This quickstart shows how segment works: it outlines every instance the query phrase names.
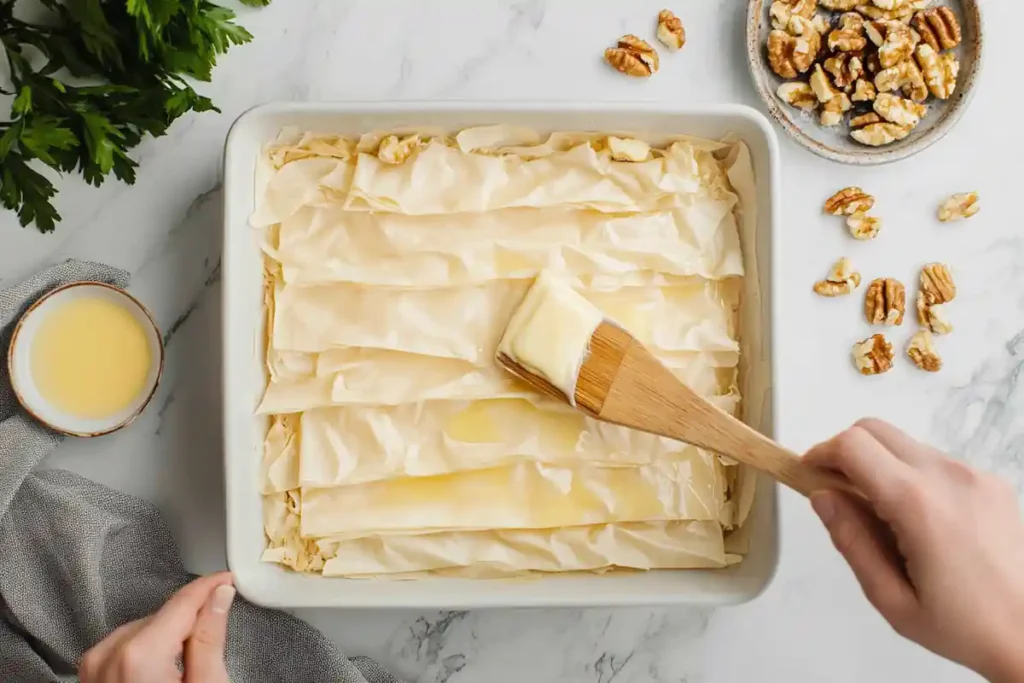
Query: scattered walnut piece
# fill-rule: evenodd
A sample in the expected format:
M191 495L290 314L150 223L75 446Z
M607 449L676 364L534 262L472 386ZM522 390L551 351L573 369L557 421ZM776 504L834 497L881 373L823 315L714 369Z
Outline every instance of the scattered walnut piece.
M769 9L769 15L772 21L773 28L786 31L793 16L800 16L811 21L816 16L817 0L774 0Z
M663 9L658 16L658 23L656 35L659 41L672 51L680 50L684 45L686 38L684 26L681 21L671 10Z
M831 24L828 18L821 14L815 14L811 21L812 26L820 35L825 36L831 31Z
M872 4L866 4L862 2L856 6L856 10L868 19L878 21L898 21L904 23L909 23L913 15L915 8L912 6L906 6L892 10L883 9Z
M377 155L380 161L389 164L400 164L407 160L421 145L421 141L418 135L411 135L400 138L395 135L386 135L381 141L378 148Z
M819 101L824 104L836 95L836 91L829 81L827 76L824 71L821 64L816 64L809 80L809 84Z
M851 138L860 143L869 146L883 146L906 138L911 132L913 127L901 125L885 121L874 121L876 117L880 119L877 114L869 113L851 120Z
M884 123L884 121L879 115L872 111L866 113L851 117L850 122L851 129L855 130L863 128L870 125Z
M879 92L889 92L901 89L906 97L916 102L922 102L928 98L929 90L921 70L913 60L907 60L895 66L883 70L875 76L874 85Z
M855 239L862 240L870 240L876 238L882 226L882 222L880 218L870 216L865 213L856 213L847 218L846 222L851 234Z
M920 123L921 119L927 112L927 106L889 93L881 93L875 99L873 105L874 111L887 121L893 123L911 128L915 127Z
M862 375L875 375L884 373L892 368L894 356L892 346L882 334L876 334L871 337L854 345L853 350L853 356L856 367Z
M940 263L931 263L923 266L920 277L920 290L924 297L925 303L930 306L946 303L953 300L956 295L956 288L950 272L947 265Z
M861 284L861 274L853 270L853 266L849 259L844 257L838 260L833 266L826 278L816 283L813 288L815 292L822 296L833 297L850 294Z
M918 46L915 52L915 57L926 82L928 90L938 99L948 99L955 91L960 66L959 61L954 53L938 54L926 43Z
M958 46L962 39L962 34L960 24L954 12L948 7L943 6L919 12L912 17L911 24L918 32L922 39L926 43L936 52L940 52L945 49L952 49Z
M647 161L651 156L651 149L649 144L641 140L630 138L621 138L613 136L608 136L606 143L612 158L617 161L634 162L640 162Z
M828 10L846 12L852 10L862 3L864 0L819 0L821 6Z
M862 76L864 72L862 60L856 53L846 52L839 52L826 59L823 64L824 69L832 76L832 81L835 87L842 90L849 90L854 82Z
M867 287L865 302L865 314L869 324L898 325L902 324L905 312L905 289L902 283L892 278L879 278L872 281Z
M918 41L914 31L904 23L897 21L889 21L886 25L885 40L877 50L882 68L889 68L912 58L914 50Z
M931 332L926 329L922 329L913 335L907 347L907 354L917 367L928 372L938 372L942 366L942 361L934 345Z
M650 44L634 35L628 34L619 39L616 47L606 49L604 55L607 62L613 67L624 74L634 77L649 77L659 69L659 60L657 52Z
M827 44L830 50L834 52L840 51L842 52L861 51L868 45L864 27L864 19L858 13L844 13L840 18L840 27L831 31L828 36Z
M795 81L782 83L777 90L777 94L780 99L797 108L807 111L812 111L816 109L818 104L818 100L810 86L806 83Z
M928 328L932 333L940 335L948 334L953 331L953 326L949 321L945 313L945 304L928 305L923 292L918 291L917 306L918 318L921 325Z
M863 78L858 78L854 85L854 91L851 98L853 102L870 102L874 100L877 95L876 89L872 82Z
M850 216L868 211L874 206L875 201L874 197L866 193L860 187L852 186L838 191L825 202L824 207L825 213L838 216Z
M970 192L968 193L958 193L951 196L941 204L938 210L938 219L943 222L949 222L961 220L974 216L980 211L979 196L977 192Z

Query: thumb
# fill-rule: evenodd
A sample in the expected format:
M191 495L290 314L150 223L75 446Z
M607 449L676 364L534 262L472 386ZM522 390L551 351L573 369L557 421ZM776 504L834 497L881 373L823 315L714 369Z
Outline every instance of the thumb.
M898 630L902 630L917 608L916 593L906 577L898 553L887 538L885 525L866 506L846 494L834 491L818 491L811 496L812 506L828 530L833 543L849 565L869 602Z
M229 683L224 658L228 615L236 590L231 584L224 584L217 587L209 596L199 613L193 630L186 643L184 655L185 683Z

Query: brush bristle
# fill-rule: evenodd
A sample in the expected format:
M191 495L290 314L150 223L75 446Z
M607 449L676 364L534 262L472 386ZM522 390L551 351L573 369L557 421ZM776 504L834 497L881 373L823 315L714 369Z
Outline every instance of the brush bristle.
M589 351L580 369L575 390L575 400L578 407L596 416L600 414L624 357L633 339L631 335L620 327L606 321L600 324L591 337Z

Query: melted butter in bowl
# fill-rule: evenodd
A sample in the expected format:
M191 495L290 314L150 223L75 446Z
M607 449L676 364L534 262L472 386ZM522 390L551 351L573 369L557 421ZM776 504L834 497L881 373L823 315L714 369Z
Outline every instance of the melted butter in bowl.
M150 314L137 300L121 290L103 283L86 282L69 285L50 292L26 312L16 327L8 357L11 378L18 400L31 415L52 429L77 436L95 436L112 432L128 424L145 408L156 389L162 369L163 351L159 332Z

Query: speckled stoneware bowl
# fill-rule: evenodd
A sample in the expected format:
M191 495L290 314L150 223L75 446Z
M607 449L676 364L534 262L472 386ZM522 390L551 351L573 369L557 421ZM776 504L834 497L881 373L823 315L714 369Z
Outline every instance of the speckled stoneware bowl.
M928 98L929 113L907 138L882 147L864 146L849 137L849 127L844 123L831 129L818 124L818 115L789 106L776 95L776 90L784 81L770 69L766 47L767 37L772 28L768 12L772 0L749 0L746 44L749 64L754 83L772 118L799 144L818 155L842 163L856 165L877 165L905 159L927 148L945 136L957 122L969 104L982 63L982 22L978 0L936 0L931 6L950 6L958 16L962 31L962 43L956 50L961 64L955 95L946 101Z

